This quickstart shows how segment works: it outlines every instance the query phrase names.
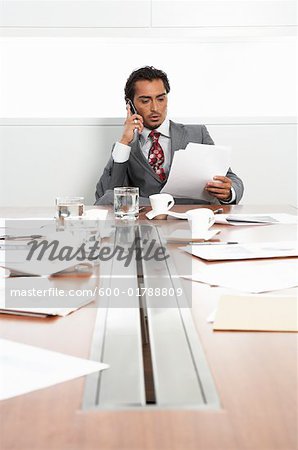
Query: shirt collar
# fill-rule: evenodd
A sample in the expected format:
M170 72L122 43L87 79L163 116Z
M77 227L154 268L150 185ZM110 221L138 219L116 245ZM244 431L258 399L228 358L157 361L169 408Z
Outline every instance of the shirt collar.
M155 130L158 132L162 135L166 137L170 138L170 124L169 119L165 119L164 122ZM141 134L141 135L145 143L148 140L149 136L149 135L152 130L145 127L144 128Z

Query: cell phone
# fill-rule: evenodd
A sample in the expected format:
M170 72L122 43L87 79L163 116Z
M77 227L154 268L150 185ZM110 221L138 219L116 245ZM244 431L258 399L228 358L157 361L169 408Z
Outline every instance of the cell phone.
M138 114L136 109L133 103L130 99L127 99L127 104L129 104L131 112L133 113L131 114ZM134 137L131 143L131 144L135 142L138 139L139 133L137 128L135 128L134 131Z
M136 109L133 103L130 99L127 99L127 104L129 104L131 112L133 113L131 114L138 114Z

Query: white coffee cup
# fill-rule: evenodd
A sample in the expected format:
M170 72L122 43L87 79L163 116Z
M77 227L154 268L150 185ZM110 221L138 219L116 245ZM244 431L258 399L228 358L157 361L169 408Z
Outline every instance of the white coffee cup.
M198 208L200 209L195 209L187 211L186 214L191 230L192 234L192 238L204 238L204 236L212 225L214 224L215 220L215 216L212 210L205 208Z
M168 211L173 207L174 203L174 199L171 194L162 193L160 194L154 194L150 196L149 195L150 202L152 209L153 210L148 213L147 214L147 218L149 214L151 216L148 218L161 219L165 219L167 216L167 211Z

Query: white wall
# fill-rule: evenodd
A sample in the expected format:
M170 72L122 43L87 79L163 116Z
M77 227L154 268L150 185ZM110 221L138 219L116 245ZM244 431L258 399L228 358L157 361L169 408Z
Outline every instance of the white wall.
M84 194L88 202L92 204L94 186L107 158L112 141L118 136L125 111L123 88L127 77L133 69L147 64L162 68L168 73L172 88L169 98L169 116L174 117L191 117L190 122L207 123L216 142L230 144L234 148L233 167L244 179L246 186L245 203L292 203L296 201L297 179L295 124L296 107L295 88L297 73L295 65L296 45L296 2L292 0L190 0L75 0L0 0L0 139L0 204L51 204L57 194Z
M265 38L217 42L202 42L191 39L180 41L157 38L153 40L140 39L63 38L19 37L0 39L0 59L2 66L0 77L1 92L0 117L122 117L125 112L123 88L127 78L131 71L143 65L154 65L165 70L168 74L172 88L169 98L169 111L172 116L183 117L206 117L289 116L295 115L295 97L294 92L296 76L295 59L295 37Z
M63 0L56 1L49 0L0 0L0 8L1 14L0 26L11 27L127 27L165 27L174 26L178 27L203 26L286 26L295 25L295 14L296 4L295 0L177 0Z
M112 119L108 120L98 119L22 119L0 120L0 137L3 149L0 170L0 206L16 206L53 205L56 195L83 195L87 204L93 204L96 183L109 157L112 144L120 136L123 119ZM268 117L264 120L253 118L224 120L219 118L215 120L204 118L211 135L217 144L231 145L233 150L232 157L232 169L244 180L245 192L242 203L249 204L296 204L296 184L297 176L296 145L297 127L293 122L293 118L276 118ZM188 123L198 123L199 119L178 119L177 121Z

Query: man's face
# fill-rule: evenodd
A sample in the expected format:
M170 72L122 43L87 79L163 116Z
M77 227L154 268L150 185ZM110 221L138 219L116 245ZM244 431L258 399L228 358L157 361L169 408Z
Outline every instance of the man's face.
M145 80L140 80L135 83L135 89L134 104L138 114L142 115L144 122L144 126L150 129L157 129L164 121L167 114L167 95L162 79L155 79L151 81Z

